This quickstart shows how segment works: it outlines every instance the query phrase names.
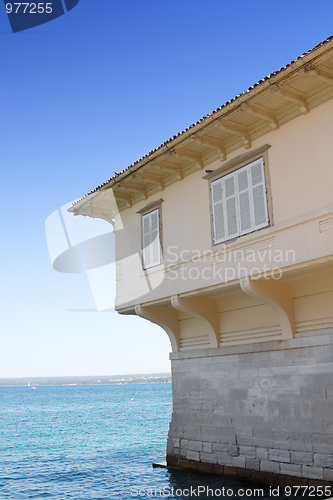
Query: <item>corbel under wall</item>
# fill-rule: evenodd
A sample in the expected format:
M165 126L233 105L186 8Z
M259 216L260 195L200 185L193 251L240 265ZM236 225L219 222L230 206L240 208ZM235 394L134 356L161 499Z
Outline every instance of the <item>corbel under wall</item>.
M171 296L171 302L173 307L178 310L200 319L203 319L208 325L208 333L210 341L210 347L218 347L220 338L219 327L219 317L216 303L212 300L202 297L181 298L177 295Z
M179 323L178 314L176 310L165 305L155 306L151 306L135 305L135 313L139 316L152 322L158 325L165 330L170 340L173 353L174 352L178 352L180 349L180 328Z
M248 277L241 279L240 285L244 293L259 299L269 306L277 313L282 331L283 339L290 339L294 337L295 333L295 324L293 300L292 294L290 288L279 280L270 279L268 280L255 280Z

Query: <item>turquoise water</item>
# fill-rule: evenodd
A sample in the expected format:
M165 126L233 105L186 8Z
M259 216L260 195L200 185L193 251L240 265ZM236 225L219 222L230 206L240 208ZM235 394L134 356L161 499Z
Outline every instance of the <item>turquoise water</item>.
M0 388L0 499L23 500L31 499L72 500L113 499L128 500L134 498L222 498L245 498L238 494L240 488L263 488L258 485L227 477L221 478L175 470L153 469L151 463L165 460L165 449L169 422L171 418L171 384L133 384L125 385L37 387L35 391L28 387ZM270 498L268 488L260 498ZM198 491L199 486L212 489ZM226 490L222 496L222 487Z

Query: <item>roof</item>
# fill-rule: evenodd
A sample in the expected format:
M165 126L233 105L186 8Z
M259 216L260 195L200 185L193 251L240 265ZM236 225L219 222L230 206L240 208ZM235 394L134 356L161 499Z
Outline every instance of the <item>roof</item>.
M303 113L307 113L313 108L333 97L333 35L325 40L290 63L260 80L243 92L166 141L100 185L74 203L70 210L76 214L83 213L81 209L95 193L113 188L119 211L157 192L172 183L182 179L196 169L201 168L218 158L224 161L229 153L241 147L250 148L252 140L278 127Z

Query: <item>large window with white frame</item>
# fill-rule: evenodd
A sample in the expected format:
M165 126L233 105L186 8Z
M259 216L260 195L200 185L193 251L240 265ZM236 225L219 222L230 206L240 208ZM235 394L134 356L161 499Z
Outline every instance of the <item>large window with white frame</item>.
M216 180L211 183L213 222L213 240L215 245L262 228L268 226L269 222L266 193L264 162L262 157L245 166Z
M142 252L143 268L146 269L159 265L161 262L161 245L160 222L160 212L159 208L157 208L143 215L142 216Z

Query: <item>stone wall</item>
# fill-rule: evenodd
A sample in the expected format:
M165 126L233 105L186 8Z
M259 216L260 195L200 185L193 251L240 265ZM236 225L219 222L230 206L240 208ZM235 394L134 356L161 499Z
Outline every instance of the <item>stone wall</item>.
M299 478L333 482L333 329L303 334L293 340L274 342L266 342L248 345L180 352L171 354L173 386L173 414L170 426L167 448L167 460L169 464L184 467L230 472L237 470L244 471L255 471Z

